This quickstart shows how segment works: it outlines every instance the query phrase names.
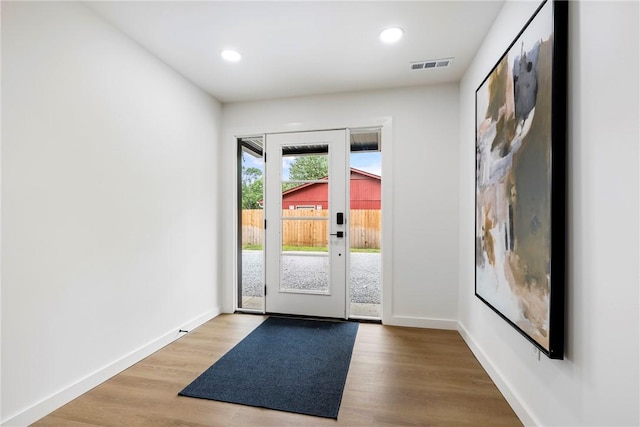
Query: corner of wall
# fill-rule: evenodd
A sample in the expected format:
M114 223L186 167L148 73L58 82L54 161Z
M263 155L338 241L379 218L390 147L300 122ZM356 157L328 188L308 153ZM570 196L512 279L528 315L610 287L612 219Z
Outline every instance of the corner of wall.
M457 330L458 326L458 322L456 320L446 319L437 319L418 317L391 315L383 323L389 326L415 327L419 328L449 330Z
M457 323L457 329L461 336L476 358L480 363L520 420L526 426L537 426L542 425L532 414L522 400L513 389L508 380L497 367L497 365L491 361L487 354L482 348L471 336L465 327L462 323Z

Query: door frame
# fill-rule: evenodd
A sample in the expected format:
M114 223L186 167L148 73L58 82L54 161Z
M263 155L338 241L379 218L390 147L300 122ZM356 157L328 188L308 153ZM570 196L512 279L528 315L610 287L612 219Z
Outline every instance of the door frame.
M298 122L275 125L266 124L228 128L225 133L224 155L221 164L220 180L227 176L238 177L237 147L238 139L270 133L307 132L340 129L352 129L381 127L382 161L382 186L381 190L382 224L382 323L393 323L393 205L393 121L391 116L364 119L347 119L331 121L302 123ZM220 284L221 300L214 312L233 313L237 307L238 257L241 249L238 245L238 196L237 179L230 179L217 199L221 207L222 224L233 224L233 227L219 226L220 246ZM228 199L232 203L223 203Z

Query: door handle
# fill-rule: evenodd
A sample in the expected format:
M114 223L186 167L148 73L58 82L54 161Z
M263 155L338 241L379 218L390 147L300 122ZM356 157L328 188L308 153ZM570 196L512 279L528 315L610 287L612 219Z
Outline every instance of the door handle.
M336 233L329 234L332 236L335 236L339 238L343 238L344 237L344 233L343 231L339 231Z

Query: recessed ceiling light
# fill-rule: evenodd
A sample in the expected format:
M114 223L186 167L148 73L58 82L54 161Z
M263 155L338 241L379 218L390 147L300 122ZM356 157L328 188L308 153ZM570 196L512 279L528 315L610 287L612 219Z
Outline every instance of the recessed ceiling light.
M223 50L221 53L222 58L230 62L237 62L241 60L241 55L237 51L227 49L229 50Z
M401 28L397 27L391 27L393 28L388 28L382 31L379 36L379 39L385 43L394 43L400 40L403 36L404 32Z

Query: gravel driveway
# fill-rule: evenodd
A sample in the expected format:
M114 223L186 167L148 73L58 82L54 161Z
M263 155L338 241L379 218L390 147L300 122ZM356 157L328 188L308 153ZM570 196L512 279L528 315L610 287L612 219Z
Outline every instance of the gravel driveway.
M350 255L351 263L351 303L380 304L381 300L381 253L361 253L357 252ZM285 275L289 278L289 282L299 288L304 289L318 288L322 283L326 283L326 275L318 265L317 258L305 256L287 256L288 262L283 264ZM262 251L242 251L243 283L243 296L262 296Z

